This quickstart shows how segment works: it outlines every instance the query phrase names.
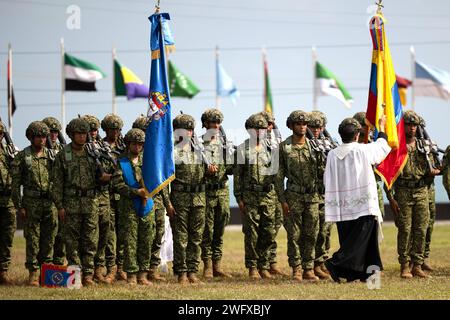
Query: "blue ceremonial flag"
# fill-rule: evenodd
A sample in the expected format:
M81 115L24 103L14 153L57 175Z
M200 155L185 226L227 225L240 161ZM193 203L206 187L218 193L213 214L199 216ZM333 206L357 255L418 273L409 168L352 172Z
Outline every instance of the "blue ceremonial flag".
M216 92L218 96L230 97L230 98L234 106L236 104L236 100L239 96L239 92L234 82L216 58L216 86L217 84Z
M168 21L170 17L168 13L156 13L149 17L151 24L150 46L152 53L151 71L148 102L149 106L148 114L149 122L146 132L143 160L143 178L145 187L149 197L153 197L161 190L169 184L175 177L175 169L173 155L173 138L172 121L169 90L166 68L166 50L174 49L174 43L172 35L169 28Z

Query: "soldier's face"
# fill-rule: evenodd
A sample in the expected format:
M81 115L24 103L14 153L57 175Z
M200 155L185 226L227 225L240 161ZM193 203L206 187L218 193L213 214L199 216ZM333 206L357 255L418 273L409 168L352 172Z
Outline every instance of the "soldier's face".
M267 131L270 132L273 130L274 126L275 125L271 122L268 123Z
M47 139L46 136L34 136L32 142L33 147L40 149L45 146L46 140Z
M407 138L414 138L416 135L417 129L417 125L415 124L405 124L405 133Z
M143 149L143 143L135 142L131 142L129 147L130 153L134 155L138 155Z
M98 134L98 130L93 130L89 132L89 133L93 140L95 140L97 138Z
M87 137L87 133L83 133L75 132L73 135L73 142L78 145L81 146L82 146L86 143Z
M295 122L292 127L292 128L294 135L298 136L302 136L306 135L307 127L307 123L305 122Z
M311 131L313 135L316 139L320 137L319 136L321 132L321 127L310 127Z
M206 129L208 130L212 129L219 130L220 128L220 123L216 122L209 122L207 125Z
M51 130L50 133L50 139L52 143L56 143L56 142L58 138L58 131L54 130Z
M107 129L106 132L107 139L113 141L117 140L120 134L121 129Z

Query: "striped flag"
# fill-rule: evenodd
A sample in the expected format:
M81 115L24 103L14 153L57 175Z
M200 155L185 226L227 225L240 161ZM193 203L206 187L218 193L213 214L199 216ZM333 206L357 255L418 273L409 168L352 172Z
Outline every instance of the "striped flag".
M264 110L268 113L272 115L273 115L273 106L271 89L268 71L268 67L267 58L265 52L263 52L263 56L264 74Z
M97 66L91 63L77 58L66 53L65 52L64 57L65 91L97 91L95 85L96 81L106 77L106 74Z
M396 78L389 47L385 31L385 22L384 17L380 14L376 14L370 21L370 31L373 44L373 48L368 105L366 115L366 119L372 128L374 128L374 138L377 138L379 126L378 122L384 113L386 117L386 133L388 137L388 143L392 148L392 150L382 163L377 166L376 171L384 181L389 190L407 162L407 151L402 110Z
M348 108L350 108L353 101L352 97L347 90L342 82L328 69L323 65L316 61L315 71L316 91L315 93L317 96L322 95L322 96L327 95L336 97L340 101Z
M433 67L424 64L420 62L416 61L415 66L414 92L414 96L424 96L435 97L440 98L446 100L450 100L450 73L446 71Z
M128 101L129 100L140 97L143 98L148 98L149 89L136 74L126 67L122 65L114 58L114 66L115 88L115 92L116 96L127 96Z

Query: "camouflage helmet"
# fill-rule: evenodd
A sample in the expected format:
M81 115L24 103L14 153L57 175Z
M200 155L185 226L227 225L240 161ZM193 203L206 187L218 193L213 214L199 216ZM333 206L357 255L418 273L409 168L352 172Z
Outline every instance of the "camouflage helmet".
M98 118L92 115L85 115L80 118L84 119L88 123L90 127L90 131L94 131L99 129L100 127L100 122Z
M327 118L325 114L326 113L322 113L324 112L317 110L315 110L310 113L318 115L322 120L324 128L327 124Z
M353 125L356 129L356 130L360 131L362 127L361 126L358 120L357 120L353 118L345 118L340 124L338 129L339 133L343 130L343 128L349 125Z
M129 130L124 137L124 141L128 144L132 142L144 143L145 141L145 132L142 130L137 128L133 128Z
M140 129L145 132L147 128L148 124L148 118L143 115L141 115L133 122L132 127L133 128L135 128Z
M418 114L419 120L419 125L423 127L426 127L426 123L423 117L419 115Z
M105 131L108 129L117 129L121 130L123 126L123 122L121 118L117 115L113 114L107 114L103 119L101 122L101 128Z
M406 124L410 124L419 125L420 123L420 118L416 112L412 110L406 110L403 115L404 123Z
M272 114L266 111L263 111L259 113L264 116L266 119L266 120L269 124L272 123L272 124L275 123L275 119Z
M62 129L61 123L55 118L53 117L47 117L42 120L48 127L50 131L61 131Z
M288 117L286 122L286 126L289 128L291 128L291 124L297 122L301 122L308 123L309 121L309 114L301 110L296 110L292 112L291 113Z
M246 120L245 124L245 128L248 129L267 129L268 125L268 123L266 117L260 113L257 113L252 115Z
M0 122L0 133L2 133L6 132L6 128L4 124L2 123L4 122Z
M312 127L315 128L319 127L323 127L323 120L321 116L316 113L311 113L313 112L309 113L308 127Z
M353 118L358 121L361 127L367 126L366 125L365 121L366 117L366 112L358 112L354 114Z
M209 122L222 123L224 118L222 113L219 109L213 108L211 108L204 111L201 117L202 126L205 127L207 127L205 125Z
M31 140L34 137L40 136L38 137L46 136L48 135L50 131L47 125L42 121L34 121L29 124L29 125L26 130L26 135L27 139Z
M90 131L90 127L89 123L85 120L81 118L73 118L66 127L66 133L70 138L73 133L87 133Z
M195 119L191 116L187 114L179 114L181 115L177 115L173 120L173 129L179 129L194 130L195 128Z

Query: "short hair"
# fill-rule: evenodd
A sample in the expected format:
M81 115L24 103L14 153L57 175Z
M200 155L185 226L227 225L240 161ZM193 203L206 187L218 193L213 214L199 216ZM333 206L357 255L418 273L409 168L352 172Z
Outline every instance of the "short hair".
M340 126L338 131L342 140L343 143L349 143L355 140L355 138L360 131L359 128L358 128L352 124L345 124L347 125Z

